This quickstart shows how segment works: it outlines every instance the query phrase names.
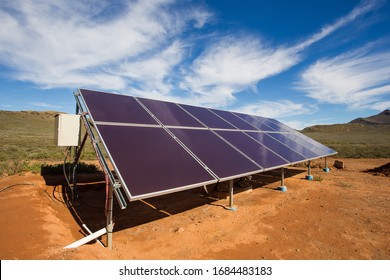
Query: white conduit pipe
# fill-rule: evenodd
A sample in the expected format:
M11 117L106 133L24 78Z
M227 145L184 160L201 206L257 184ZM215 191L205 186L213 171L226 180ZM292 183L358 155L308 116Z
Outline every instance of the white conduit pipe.
M103 228L98 231L81 239L63 248L65 249L69 249L76 248L89 242L92 240L97 238L107 233L107 232L106 228Z

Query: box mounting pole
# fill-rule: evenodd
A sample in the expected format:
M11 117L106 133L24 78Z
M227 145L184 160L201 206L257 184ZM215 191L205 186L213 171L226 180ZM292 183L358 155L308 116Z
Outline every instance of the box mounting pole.
M230 181L229 179L229 205L224 207L226 208L225 209L232 211L236 211L237 209L238 208L234 206L233 193L234 195L233 191L233 187L234 183L232 178Z
M311 174L311 162L309 159L308 164L308 174L306 175L306 179L309 180L313 180L313 176Z
M287 190L287 188L284 184L284 178L285 180L284 173L284 167L282 167L281 170L281 185L278 189L282 191L282 192L286 192Z

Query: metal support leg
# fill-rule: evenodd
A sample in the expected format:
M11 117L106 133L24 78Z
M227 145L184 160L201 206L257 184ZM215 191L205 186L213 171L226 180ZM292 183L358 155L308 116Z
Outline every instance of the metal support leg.
M77 180L77 164L73 164L72 184L72 204L75 205L75 203L78 203L78 197Z
M229 206L226 206L225 209L233 211L236 211L237 209L238 208L234 207L233 194L233 180L230 180L229 183Z
M76 192L76 199L77 197L77 176L76 172L79 156L78 156L80 148L76 146L74 148L73 166L73 174L72 178L73 182L73 191ZM76 106L76 115L80 114L79 113L80 108L79 107L77 103ZM80 125L79 128L79 134L80 136L81 127Z
M107 215L107 228L106 226L107 234L107 247L111 250L113 247L112 235L113 231L114 224L113 223L113 186L110 185L109 188L108 196Z
M325 157L325 166L323 170L325 172L329 172L330 171L327 165L327 157Z
M308 175L306 175L306 179L309 180L313 180L313 176L311 174L311 162L309 159L308 164Z
M280 185L279 190L283 191L281 192L286 192L287 190L287 188L284 184L284 169L282 166L281 171L281 187Z

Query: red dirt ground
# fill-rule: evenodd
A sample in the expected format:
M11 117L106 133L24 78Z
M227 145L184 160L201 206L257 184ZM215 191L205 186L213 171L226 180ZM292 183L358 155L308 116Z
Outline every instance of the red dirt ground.
M103 247L98 242L92 242L76 249L66 250L63 247L83 237L85 232L81 225L85 223L93 232L105 227L104 205L105 201L105 186L101 175L80 175L79 193L81 201L71 209L66 208L62 191L63 177L27 174L0 178L0 189L15 185L0 192L0 259L183 259L365 259L390 259L390 178L383 175L374 175L363 171L389 163L390 159L343 159L347 167L343 170L332 169L330 173L325 173L319 168L313 168L314 181L305 180L306 168L288 168L285 181L288 191L284 193L275 189L280 185L279 178L271 175L279 175L279 172L253 177L251 182L245 182L246 186L252 185L253 189L235 188L234 203L238 208L236 212L223 209L229 203L222 190L219 201L212 198L201 188L130 203L126 210L120 210L116 204L114 211L115 226L113 251Z

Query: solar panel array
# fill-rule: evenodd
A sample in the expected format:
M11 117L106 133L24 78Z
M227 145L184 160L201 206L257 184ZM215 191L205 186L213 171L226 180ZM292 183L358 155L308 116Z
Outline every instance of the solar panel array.
M290 165L295 163L336 154L335 151L309 138L276 120L272 119L232 112L116 94L80 89L79 91L88 113L105 147L130 201L169 193L245 176Z

